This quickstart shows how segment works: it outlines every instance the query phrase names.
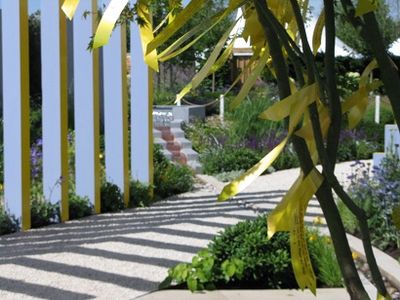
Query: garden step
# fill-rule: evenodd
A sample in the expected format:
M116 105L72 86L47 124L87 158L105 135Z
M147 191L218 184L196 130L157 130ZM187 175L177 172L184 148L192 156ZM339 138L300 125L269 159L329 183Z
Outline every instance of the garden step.
M155 137L154 140L154 144L158 144L162 146L164 149L167 145L167 142L163 139L160 137Z
M158 138L161 139L162 137L162 132L159 130L155 128L153 130L153 136L154 138Z
M170 151L181 151L181 146L178 142L174 141L169 141L167 142L166 143L166 149L168 149Z
M185 137L184 132L182 129L178 128L171 128L171 131L170 131L172 135L176 138L183 138Z
M192 143L190 141L185 138L175 138L175 140L181 147L181 149L188 148L188 149L192 149Z
M189 161L190 160L198 160L198 158L199 156L197 152L192 149L181 149L181 153L185 154Z
M175 120L171 121L170 126L170 128L176 128L180 129L182 128L182 124L183 120L177 119L179 120Z
M201 174L202 172L202 168L201 164L198 161L194 160L189 160L188 162L187 160L187 165L197 174Z

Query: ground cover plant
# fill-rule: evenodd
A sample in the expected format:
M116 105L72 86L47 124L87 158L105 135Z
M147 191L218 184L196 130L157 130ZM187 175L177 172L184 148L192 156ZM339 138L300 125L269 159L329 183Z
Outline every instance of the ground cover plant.
M262 215L253 220L243 221L222 231L210 242L208 246L193 257L191 263L181 263L170 269L167 277L159 287L164 288L172 287L179 288L187 288L193 291L207 289L235 289L239 288L248 289L271 289L298 288L291 264L289 234L281 232L268 239L268 228L266 216ZM344 284L330 238L321 235L316 228L311 228L307 235L310 253L318 281L318 287L339 287Z

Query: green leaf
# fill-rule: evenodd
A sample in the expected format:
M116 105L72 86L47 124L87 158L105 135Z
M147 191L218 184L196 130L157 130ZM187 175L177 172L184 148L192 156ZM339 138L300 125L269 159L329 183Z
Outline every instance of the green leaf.
M167 276L159 285L158 288L161 289L166 289L171 286L172 281L172 277L171 276Z
M193 292L197 290L198 285L197 283L197 279L192 276L189 276L188 280L187 278L187 285L189 289Z

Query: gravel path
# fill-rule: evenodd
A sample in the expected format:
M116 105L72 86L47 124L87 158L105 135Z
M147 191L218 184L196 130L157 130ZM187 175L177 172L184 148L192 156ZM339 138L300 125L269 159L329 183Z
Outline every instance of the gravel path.
M103 214L27 232L0 237L0 299L131 299L157 289L158 283L166 277L168 268L180 262L187 261L200 249L206 246L211 238L225 227L245 219L254 218L258 212L272 209L285 193L297 176L299 170L287 170L260 177L239 196L230 202L216 203L216 197L222 184L204 176L202 178L208 183L197 187L195 191L174 197L148 208L127 210L117 214ZM311 222L315 216L321 213L316 201L311 201L306 221ZM350 168L350 163L339 164L337 173L340 179L344 180Z

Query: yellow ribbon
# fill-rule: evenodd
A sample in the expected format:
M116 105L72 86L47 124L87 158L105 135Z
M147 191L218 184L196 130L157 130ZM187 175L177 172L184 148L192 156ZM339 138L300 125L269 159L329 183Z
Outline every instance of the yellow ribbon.
M147 53L151 52L160 46L165 42L184 25L188 22L187 21L209 0L192 0L181 12L177 14L173 21L170 23L150 42L147 48Z
M254 166L235 180L228 184L224 188L218 197L218 201L225 201L244 190L247 187L259 176L271 165L283 150L288 141L289 137L286 137L283 141L270 152L261 160Z
M315 26L313 34L312 42L313 48L313 54L316 55L321 44L321 38L323 29L325 25L325 10L323 9L320 14Z
M304 215L309 201L323 182L323 177L315 168L305 177L301 174L278 205L268 217L268 236L271 238L276 231L289 231L291 248L292 264L297 283L301 289L309 288L315 295L316 291L316 280L311 263L305 238L304 227Z
M74 15L78 5L79 5L80 0L65 0L62 6L62 10L68 18L70 20L72 19Z
M129 0L111 0L104 13L101 19L97 29L94 37L93 48L97 48L107 44L110 38L112 32L117 21L119 17Z
M249 92L252 87L253 87L267 63L267 61L269 57L269 53L266 50L261 53L261 56L251 73L247 78L238 94L232 101L229 106L229 109L233 110L238 107L243 100Z
M159 67L157 57L157 50L148 51L148 47L150 42L154 39L153 31L152 20L147 1L143 0L137 1L137 11L138 17L142 19L145 22L139 26L139 29L142 43L142 47L144 54L144 59L148 66L158 73Z
M359 0L356 9L355 15L357 16L361 16L367 13L372 12L376 10L378 6L378 0Z
M235 24L234 22L227 30L220 39L204 65L199 72L197 72L191 82L183 88L176 98L176 102L180 101L190 90L195 89L210 73L210 71L214 64L217 60Z

